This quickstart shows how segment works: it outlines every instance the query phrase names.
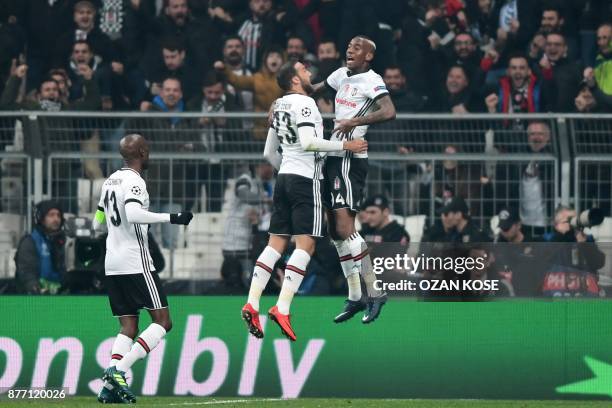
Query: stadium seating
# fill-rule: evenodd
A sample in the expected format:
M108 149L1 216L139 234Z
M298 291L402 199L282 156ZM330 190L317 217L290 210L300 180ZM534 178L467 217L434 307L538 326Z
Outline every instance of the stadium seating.
M94 213L97 207L103 183L106 180L102 178L92 180L84 178L79 178L77 181L78 207L78 211L81 216L86 216L82 214Z
M410 237L411 242L418 243L420 242L424 231L425 226L426 216L424 215L415 215L406 217L403 225Z

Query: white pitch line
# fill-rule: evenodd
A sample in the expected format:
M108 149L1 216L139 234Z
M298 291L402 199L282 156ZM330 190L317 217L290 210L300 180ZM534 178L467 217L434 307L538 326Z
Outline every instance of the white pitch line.
M176 406L199 405L212 405L223 404L240 403L263 402L273 402L284 401L285 399L278 398L274 399L272 398L267 399L244 399L226 400L210 401L196 402L172 403L167 405Z

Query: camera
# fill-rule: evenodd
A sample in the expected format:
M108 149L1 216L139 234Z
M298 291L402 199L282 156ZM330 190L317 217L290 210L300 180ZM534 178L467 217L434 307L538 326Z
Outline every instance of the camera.
M602 210L598 208L592 208L583 211L575 217L571 217L569 220L571 227L576 228L588 228L594 226L600 225L604 219L604 215Z

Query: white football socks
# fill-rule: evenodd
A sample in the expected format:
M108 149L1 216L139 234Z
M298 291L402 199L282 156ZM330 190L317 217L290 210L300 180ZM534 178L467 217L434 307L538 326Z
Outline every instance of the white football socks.
M155 348L166 334L166 330L160 325L152 322L140 335L133 344L130 350L116 365L117 370L125 372L131 368L134 363L140 359L145 358L149 352Z
M346 277L349 291L348 295L348 299L354 301L360 300L362 296L361 288L361 284L358 271L354 269L354 264L349 245L349 240L332 240L333 243L337 251L344 276Z
M371 297L377 297L382 295L381 291L374 288L374 283L377 279L376 275L373 271L372 263L366 243L359 233L355 232L348 238L348 243L355 267L360 273L364 281L368 295Z
M311 257L307 252L301 249L295 249L288 261L285 271L285 276L279 296L278 300L276 304L280 313L285 315L289 315L290 306L293 299L294 295L298 290L303 279L306 273L306 269Z
M109 365L111 367L116 365L130 350L134 341L129 337L120 333L119 333L116 338L113 344L111 353L112 353L111 359Z
M253 273L247 302L257 311L259 311L259 302L262 294L273 272L274 266L281 256L276 250L267 245L258 258Z

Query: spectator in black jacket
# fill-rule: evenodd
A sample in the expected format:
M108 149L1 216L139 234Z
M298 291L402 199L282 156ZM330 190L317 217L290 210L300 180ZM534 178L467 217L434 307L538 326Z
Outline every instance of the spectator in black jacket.
M144 75L140 65L145 56L147 36L155 17L155 0L101 0L101 5L98 10L100 30L110 38L113 44L118 60L111 63L113 87L113 104L119 109L128 107L132 109L137 109L141 101L145 98L146 90Z
M65 244L66 240L62 228L64 221L63 212L58 203L51 201L43 201L37 204L35 225L31 233L22 238L19 244L15 255L16 271L16 280L18 289L21 293L32 294L58 294L61 289L66 271L65 258Z
M452 49L440 48L435 52L437 59L435 66L441 66L443 75L448 72L449 68L455 65L463 66L468 74L470 85L473 89L479 89L483 86L486 72L498 61L499 57L495 51L491 50L486 55L478 48L472 35L466 32L457 34L453 42Z
M54 52L58 38L71 24L72 6L73 2L67 0L50 2L49 0L23 0L18 3L18 21L25 29L27 46L26 53L26 62L30 68L27 83L28 91L38 88L41 82L52 66Z
M95 57L89 43L84 40L78 40L73 45L72 54L70 58L66 63L65 68L70 80L69 101L77 100L83 98L84 88L84 83L85 79L81 73L81 65L85 65L92 69L93 76L93 80L97 82L99 87L102 100L109 100L111 96L111 92L110 71L108 66L102 63L100 59Z
M539 31L545 35L556 32L564 35L568 49L568 58L574 61L577 54L577 39L574 33L570 31L565 23L566 23L562 10L551 3L544 5L542 9L540 29Z
M13 65L17 63L25 49L25 33L22 27L17 23L15 15L16 9L0 10L0 50L2 50L0 53L0 91L3 87L10 74L10 70ZM4 4L1 6L5 7L8 5Z
M459 65L454 65L448 71L443 89L438 92L439 95L435 103L434 111L439 112L461 114L471 112L479 112L484 110L482 101L470 87L469 76L465 68Z
M425 232L422 242L437 242L472 243L477 243L490 242L490 238L482 231L470 217L468 206L463 198L456 196L449 201L445 206L440 209L441 218L440 222L435 224Z
M237 32L244 42L245 46L245 62L248 68L253 72L259 70L262 60L263 51L273 46L283 46L286 38L283 27L279 21L280 16L273 9L272 0L249 0L249 13L238 20L238 28Z
M388 90L397 112L412 113L418 113L423 111L427 100L421 95L419 95L407 86L407 79L401 67L397 65L391 65L385 69L383 79Z
M544 78L544 91L547 96L547 105L544 110L563 113L574 111L574 100L580 89L580 83L583 78L583 71L581 65L577 62L571 61L567 56L567 44L563 35L559 33L549 33L546 37L546 42L544 55L540 61L538 67L534 70L541 72L538 76Z
M360 232L366 242L371 243L398 243L405 245L410 242L410 238L406 230L395 221L390 218L390 214L389 201L385 195L376 195L366 199L362 205L363 211L365 213L364 222L362 222L362 228Z
M144 66L153 62L158 58L162 41L171 37L179 39L185 46L187 54L191 56L198 69L205 70L212 68L212 64L221 57L221 39L216 27L206 15L195 20L191 14L187 0L167 0L162 14L153 22L147 46L146 56L143 62Z
M323 38L317 48L317 76L313 78L312 82L315 83L325 80L329 75L342 66L342 61L335 42L330 38Z
M489 0L466 0L466 10L468 18L469 26L468 30L471 34L477 44L482 47L486 47L490 45L494 42L499 21L499 14L500 2Z
M9 79L6 86L0 98L0 109L7 110L40 110L49 111L72 110L97 110L100 106L100 92L96 81L93 80L93 72L89 66L82 65L79 70L81 76L83 77L85 90L84 95L82 99L66 103L61 97L58 83L53 78L48 77L43 80L40 85L38 91L34 100L26 99L19 101L19 89L28 69L27 65L22 65L17 67Z
M396 199L393 206L395 213L400 214L407 214L408 210L404 204L404 199L409 196L407 182L397 182L397 180L404 180L416 172L415 167L412 163L408 165L404 162L394 161L395 162L371 160L369 168L370 179L374 182L368 183L368 190L370 194L385 194ZM410 113L418 113L423 112L427 101L423 96L419 95L406 85L406 78L401 68L396 65L390 65L384 72L383 79L388 90L397 112ZM373 139L386 140L384 145L378 144L372 147L372 152L395 153L395 145L400 146L407 145L411 147L412 129L417 128L423 124L417 121L396 120L373 125L370 131Z
M531 0L518 0L514 1L505 1L501 7L499 13L499 27L497 30L497 48L509 52L521 51L526 49L529 42L533 37L537 30L539 25L539 3Z
M92 1L86 0L80 0L75 3L73 17L73 28L65 32L60 36L56 40L54 48L54 67L60 67L64 66L65 62L69 57L73 48L73 44L77 41L81 40L86 41L90 44L94 54L98 56L103 61L108 64L119 61L111 39L96 26L96 9Z
M517 210L510 208L500 210L498 217L500 231L495 240L494 253L494 260L498 275L509 289L511 296L526 297L533 297L541 295L542 280L544 276L544 270L548 267L546 248L540 244L532 244L538 241L523 231L520 217Z
M158 52L158 58L146 68L145 73L146 80L149 84L149 92L153 95L159 95L161 88L161 84L164 79L171 77L179 79L184 90L184 97L186 101L198 94L202 82L200 70L194 60L193 55L190 54L181 40L175 37L169 37L162 41L161 49Z
M244 59L245 47L241 37L237 35L226 37L224 44L223 51L223 62L235 75L244 76L250 76L253 74L245 65ZM226 86L227 91L238 100L243 110L248 112L252 112L254 107L253 99L254 97L253 92L246 90L237 90L232 86L228 84ZM252 121L244 121L245 128L251 129L253 125Z
M242 110L238 98L227 91L223 75L215 71L210 71L206 76L200 93L187 102L187 110L192 112L213 113L234 112ZM201 131L200 135L203 147L207 152L220 151L225 148L230 152L237 147L237 143L240 143L240 136L245 136L240 131L242 127L239 119L214 118L201 117L198 122Z

